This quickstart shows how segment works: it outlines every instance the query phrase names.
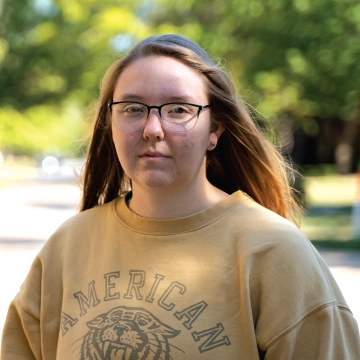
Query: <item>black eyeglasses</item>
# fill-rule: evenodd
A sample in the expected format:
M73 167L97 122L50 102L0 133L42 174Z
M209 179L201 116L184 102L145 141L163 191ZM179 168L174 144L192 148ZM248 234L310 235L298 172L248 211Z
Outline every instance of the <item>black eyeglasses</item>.
M157 109L159 113L161 123L164 127L173 132L186 132L192 129L196 124L201 111L206 108L210 108L210 104L205 106L182 102L168 103L158 106L150 106L146 104L138 102L120 101L118 102L111 102L108 104L114 125L119 129L127 131L136 130L144 127L148 119L151 109Z

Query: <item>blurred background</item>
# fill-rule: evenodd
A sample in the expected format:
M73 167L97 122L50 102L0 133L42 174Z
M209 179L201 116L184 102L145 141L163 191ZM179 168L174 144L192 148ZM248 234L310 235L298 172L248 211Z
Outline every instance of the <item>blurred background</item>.
M86 136L92 124L92 110L98 96L99 82L108 66L141 39L152 34L177 33L187 36L205 48L215 61L230 70L239 86L240 95L250 105L255 118L302 176L298 176L294 185L298 190L304 213L300 227L322 253L341 283L343 292L349 291L348 302L360 303L360 292L353 293L360 280L360 6L359 0L212 0L121 0L71 0L0 0L0 243L1 297L6 305L18 290L34 256L51 233L67 218L75 213L80 196L76 173L80 173L86 151ZM0 303L0 333L5 311Z

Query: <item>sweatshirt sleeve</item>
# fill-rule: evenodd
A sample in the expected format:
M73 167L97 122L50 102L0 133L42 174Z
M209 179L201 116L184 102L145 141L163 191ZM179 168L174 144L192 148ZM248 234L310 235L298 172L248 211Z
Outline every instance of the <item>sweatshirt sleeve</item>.
M247 272L250 286L250 295L257 342L261 359L270 360L303 360L307 359L326 360L360 360L360 346L358 325L349 308L329 268L311 243L300 231L290 224L279 221L275 218L271 224L267 224L266 229L258 233L259 240L252 240L250 250L242 248L243 263L248 264Z
M301 360L306 359L329 360L337 360L341 359L352 360L356 360L360 359L359 331L356 322L348 309L333 302L333 303L324 304L306 315L296 324L285 331L269 345L264 358L266 360Z
M38 360L42 359L41 348L40 316L41 282L41 263L37 257L34 262L26 279L19 292L11 304L9 308L3 331L1 347L1 360L27 360L34 359Z

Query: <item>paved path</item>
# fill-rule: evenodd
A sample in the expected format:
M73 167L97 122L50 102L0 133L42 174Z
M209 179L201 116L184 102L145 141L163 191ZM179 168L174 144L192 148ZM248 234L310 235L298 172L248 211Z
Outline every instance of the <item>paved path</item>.
M73 183L57 183L50 181L36 182L12 182L0 188L0 287L1 291L0 302L0 340L3 325L6 315L8 305L17 292L25 277L35 256L43 244L59 225L75 213L80 197L80 189ZM357 320L360 325L360 252L337 252L327 251L321 253L328 264Z
M34 258L46 240L65 220L76 213L80 197L80 188L74 183L67 182L57 183L52 181L28 182L14 180L0 187L0 295L0 343L3 325L9 303L19 290Z

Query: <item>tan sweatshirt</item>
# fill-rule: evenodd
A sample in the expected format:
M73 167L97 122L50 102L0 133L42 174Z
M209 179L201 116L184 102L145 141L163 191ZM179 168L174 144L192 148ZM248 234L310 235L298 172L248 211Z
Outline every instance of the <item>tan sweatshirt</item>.
M224 360L245 359L287 360L291 359L360 360L359 331L355 320L330 272L312 245L296 227L286 220L254 202L239 191L210 208L187 217L169 220L155 220L139 217L128 209L123 198L78 214L62 225L46 243L35 260L21 290L10 306L3 334L1 360L43 359L116 360L168 360L199 359Z

